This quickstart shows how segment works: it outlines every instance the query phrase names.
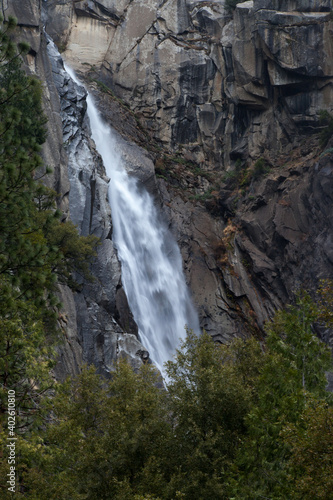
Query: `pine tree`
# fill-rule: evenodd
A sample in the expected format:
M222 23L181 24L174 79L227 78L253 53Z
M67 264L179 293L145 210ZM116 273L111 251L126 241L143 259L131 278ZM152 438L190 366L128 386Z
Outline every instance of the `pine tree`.
M137 375L124 359L116 364L111 380L107 383L98 376L93 367L83 369L82 373L75 380L68 380L58 386L56 396L51 399L52 419L46 431L42 448L27 449L25 459L29 464L29 470L25 475L26 496L33 498L35 494L41 499L59 498L66 499L99 499L132 500L136 498L158 500L157 490L163 490L163 471L157 472L156 466L168 440L170 426L167 421L167 414L165 401L166 393L157 387L157 376L154 368L150 365L143 365Z
M284 311L279 311L272 322L267 327L266 351L262 357L260 374L256 382L252 409L247 416L246 421L248 427L247 436L239 450L235 464L234 475L231 481L234 485L230 493L234 498L245 499L265 497L277 499L288 498L289 493L288 474L288 463L291 453L290 445L282 436L284 428L292 425L298 428L303 418L303 414L309 400L315 398L319 401L329 401L330 396L325 389L327 383L325 373L332 365L329 349L312 333L313 322L318 318L319 313L307 294L298 297L296 306L290 306Z
M214 500L226 498L224 485L225 473L233 459L239 444L240 438L245 431L244 420L250 405L250 387L242 383L235 364L235 354L230 348L216 344L209 335L205 333L199 337L189 331L186 341L178 352L174 362L169 362L167 370L170 381L168 387L174 424L173 455L169 460L175 469L171 472L170 489L170 499L178 491L182 493L185 499L207 499Z
M329 500L333 497L333 408L324 401L309 397L299 425L290 424L283 429L282 436L288 444L291 450L289 460L287 466L287 480L289 488L289 497L298 500L310 500L314 499Z

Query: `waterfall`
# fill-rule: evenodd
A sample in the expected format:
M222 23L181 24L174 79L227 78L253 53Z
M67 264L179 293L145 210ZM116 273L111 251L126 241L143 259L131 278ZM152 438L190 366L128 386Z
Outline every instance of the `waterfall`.
M199 334L200 329L197 314L193 306L185 281L182 269L182 258L178 247L155 205L152 197L138 182L133 176L129 176L122 164L120 155L117 151L117 145L111 129L102 119L89 92L87 102L87 111L90 121L92 137L102 158L106 172L111 180L109 186L109 200L111 208L113 227L113 239L122 268L122 281L131 311L138 326L140 339L142 343L149 352L152 360L165 376L163 364L172 358L180 340L186 337L185 324ZM72 70L66 66L66 70L76 83L80 84Z

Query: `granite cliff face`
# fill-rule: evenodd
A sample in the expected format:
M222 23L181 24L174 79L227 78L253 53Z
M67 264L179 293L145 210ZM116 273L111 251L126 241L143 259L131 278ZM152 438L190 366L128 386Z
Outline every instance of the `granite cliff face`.
M298 131L312 129L318 122L317 110L332 108L332 58L330 0L286 2L255 0L238 4L232 19L224 10L224 1L201 1L169 0L162 2L158 0L113 2L109 0L84 2L55 2L49 0L47 29L64 50L65 55L79 71L87 72L92 64L101 79L141 117L150 133L165 146L176 151L183 144L194 159L209 168L228 167L231 160L239 158L256 158L268 149L272 155L292 148Z
M112 0L64 1L48 0L43 3L43 24L66 60L91 88L104 116L115 127L128 169L141 178L160 205L181 247L185 271L203 327L217 339L224 342L236 335L261 334L264 323L280 307L290 301L299 287L315 290L321 278L333 277L332 228L333 156L330 142L321 147L318 137L322 127L319 117L320 110L333 111L333 56L331 8L329 0L256 0L239 3L232 14L225 12L223 1L161 0ZM17 16L22 34L32 45L27 63L45 82L45 105L49 118L50 131L44 157L54 169L53 184L62 195L61 207L78 225L83 234L94 233L101 237L102 243L93 271L98 282L84 285L80 293L73 294L66 289L64 327L71 350L64 351L61 371L80 364L82 357L107 372L111 362L121 350L130 352L134 363L139 363L144 347L137 344L136 331L121 284L121 271L112 243L112 225L106 198L107 182L99 158L89 137L85 114L85 91L74 87L63 70L60 58L42 32L41 3L31 0L24 6L17 0L2 1L3 13Z

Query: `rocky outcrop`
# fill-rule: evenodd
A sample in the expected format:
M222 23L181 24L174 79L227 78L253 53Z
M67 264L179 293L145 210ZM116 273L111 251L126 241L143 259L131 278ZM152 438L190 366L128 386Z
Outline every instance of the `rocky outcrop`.
M225 223L221 220L215 218L199 203L195 205L185 200L171 188L167 189L163 179L160 183L160 191L165 203L165 212L169 219L171 227L177 239L182 253L186 275L200 319L200 326L213 336L215 340L226 343L234 337L249 334L244 319L240 315L240 306L234 303L228 287L222 279L221 271L218 264L216 253L224 234Z
M286 156L287 161L279 165L272 165L269 172L252 181L243 197L238 191L239 200L233 219L235 231L229 242L229 247L224 247L225 257L221 270L235 296L246 295L255 314L257 324L261 329L264 322L273 312L270 308L280 307L291 301L297 291L302 288L313 291L319 287L320 281L331 277L333 272L332 247L332 232L333 228L331 215L333 179L333 164L332 149L328 147L323 154L316 144L316 139L302 145L301 150L295 150L292 157ZM233 197L224 190L224 198L220 200L222 210L230 211ZM260 312L260 304L265 306Z
M330 38L331 20L327 2L283 2L255 1L238 4L231 26L227 25L224 29L222 43L225 56L225 92L238 113L242 113L243 120L237 119L238 124L230 127L227 140L231 159L244 158L257 158L269 149L271 155L293 148L297 142L298 135L313 131L318 124L318 113L320 109L332 110L332 46ZM312 12L315 7L319 12ZM238 125L242 122L242 130Z
M265 322L274 315L275 311L292 301L298 290L304 288L312 292L319 288L320 280L333 277L332 234L333 228L331 215L333 184L333 164L332 149L330 142L324 150L318 144L318 140L315 136L289 154L279 157L279 161L265 166L258 176L258 165L247 168L244 164L235 176L225 177L221 190L203 203L197 202L194 206L163 180L160 181L161 194L165 202L165 210L180 245L188 278L201 319L201 324L214 338L227 343L234 336L242 336L252 333L261 338ZM317 331L326 340L332 338L327 332Z
M65 49L65 56L78 71L86 72L93 66L99 73L98 77L114 90L123 99L130 104L132 110L144 118L145 124L155 138L168 147L177 148L182 143L191 145L192 154L201 162L205 159L201 148L202 142L208 156L218 162L222 151L221 138L215 133L221 129L221 74L218 68L221 52L213 44L221 35L224 17L222 5L218 2L205 2L205 6L193 6L193 12L189 11L185 1L168 0L162 3L155 0L117 3L117 8L110 2L91 2L84 8L83 2L68 2L61 5L51 0L48 4L49 21L47 25L48 32L58 40L58 44ZM56 19L67 19L67 24L59 31ZM96 13L102 7L108 9L109 15ZM64 13L71 9L70 16Z

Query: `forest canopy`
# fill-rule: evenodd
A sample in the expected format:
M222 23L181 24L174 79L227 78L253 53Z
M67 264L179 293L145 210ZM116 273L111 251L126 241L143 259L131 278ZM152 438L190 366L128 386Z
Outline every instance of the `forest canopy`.
M28 498L63 499L170 500L177 499L200 500L269 498L274 499L331 499L333 494L333 411L331 394L326 391L325 371L332 368L330 350L311 333L311 323L316 315L316 308L307 295L299 298L297 304L278 314L267 328L267 340L263 345L255 339L235 340L228 346L216 344L206 332L199 337L190 331L173 361L167 363L169 381L166 391L159 388L157 371L152 364L143 364L136 374L126 360L121 358L115 365L110 382L103 380L93 367L84 367L80 375L56 386L55 395L44 399L45 423L30 433L20 445L19 477L23 496Z

